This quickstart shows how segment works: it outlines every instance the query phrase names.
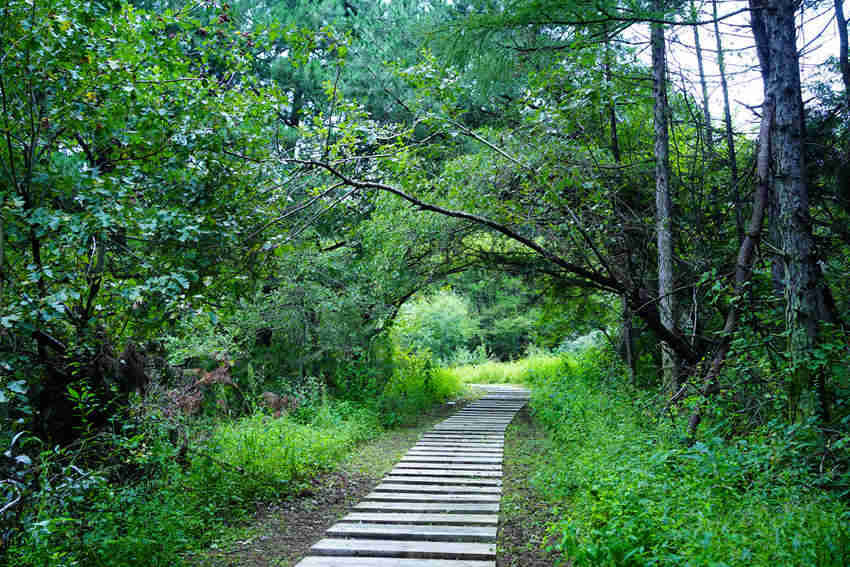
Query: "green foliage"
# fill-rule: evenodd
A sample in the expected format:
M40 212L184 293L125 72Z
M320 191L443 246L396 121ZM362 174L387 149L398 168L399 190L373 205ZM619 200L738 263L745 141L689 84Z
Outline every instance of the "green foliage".
M22 512L21 529L9 542L7 557L14 565L62 567L76 565L104 565L128 567L140 563L165 566L178 562L177 554L209 541L210 529L215 522L179 485L181 471L175 459L178 450L169 444L163 430L123 437L96 437L85 440L84 446L73 451L57 448L42 452L38 459L41 481L31 498L33 503ZM90 455L98 455L107 462L96 468L85 468L77 463L85 456L91 461ZM130 485L115 482L115 477L126 474L145 481Z
M401 310L396 324L393 329L394 336L402 348L430 354L438 361L443 362L450 361L458 349L464 347L474 347L473 343L480 332L478 323L471 311L467 300L449 289L444 289L432 295L404 305Z
M377 404L382 420L389 425L403 424L433 405L459 396L463 389L462 383L455 375L442 369L438 369L427 354L412 353L397 351L394 356L395 370L378 398Z
M192 461L184 482L206 506L213 506L217 509L246 509L252 502L294 494L300 490L304 482L322 471L329 470L358 443L371 438L382 431L376 413L344 403L338 404L326 403L313 410L308 423L300 423L288 417L272 418L262 415L255 415L217 426Z
M479 364L463 365L441 369L441 372L451 375L463 383L468 384L512 383L517 384L526 384L560 375L573 364L570 358L563 356L552 355L542 352L536 352L517 360L508 362L487 361Z
M258 200L268 199L268 181L259 181L265 167L245 155L260 159L268 152L267 114L277 95L250 76L251 62L273 34L260 33L250 38L237 33L223 8L196 19L189 8L154 15L126 4L62 0L50 3L15 1L6 4L0 16L5 48L0 62L3 138L0 148L3 284L0 288L0 350L7 365L1 371L27 383L27 396L37 410L22 425L67 442L81 419L74 412L88 405L99 424L131 386L105 359L114 357L116 343L144 339L185 306L203 302L208 293L239 290L241 282L233 278L254 258L246 229L263 223L269 206L258 206ZM68 387L86 381L92 396L67 401Z
M86 470L73 463L84 453L58 449L44 452L39 459L42 480L22 518L22 529L12 537L7 555L14 565L38 567L85 565L128 567L142 564L159 566L180 565L182 553L206 547L226 524L232 524L251 513L257 500L283 498L296 494L311 477L334 466L359 443L380 434L383 429L375 412L360 405L328 402L301 412L299 418L256 415L215 426L203 443L194 443L188 455L169 441L169 430L163 425L135 435L91 439L88 451L109 456L111 463ZM133 482L121 482L121 475L130 475Z
M650 406L635 405L635 393L618 382L623 372L605 350L591 349L557 374L540 375L529 381L533 384L532 414L547 427L554 442L534 479L537 489L562 511L562 520L551 527L551 544L578 565L844 565L850 558L850 510L840 497L811 488L819 480L807 466L805 456L811 452L818 435L810 426L787 428L775 423L746 437L729 440L707 434L706 440L685 448L674 429L655 419Z

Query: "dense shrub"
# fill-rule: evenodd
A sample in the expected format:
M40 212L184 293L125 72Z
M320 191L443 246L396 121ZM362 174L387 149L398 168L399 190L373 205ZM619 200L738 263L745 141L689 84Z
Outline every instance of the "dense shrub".
M46 451L34 459L40 468L39 482L32 482L27 504L17 522L21 529L14 532L4 558L21 567L179 565L181 554L208 546L224 526L242 520L256 501L283 498L298 493L313 476L336 465L355 445L382 433L384 425L407 422L436 403L459 394L462 388L456 377L439 372L427 356L395 352L389 366L367 369L351 366L364 375L339 377L366 385L372 373L389 370L390 378L374 383L358 401L333 400L324 395L307 398L292 413L277 417L257 413L233 420L211 420L203 415L190 418L188 427L179 419L162 420L150 407L134 424L125 424L119 433L100 433L73 448Z
M397 352L394 358L396 367L390 379L378 399L377 404L383 422L391 426L408 421L414 416L424 411L435 404L457 396L462 392L462 382L453 374L437 368L427 354L417 354L406 352Z

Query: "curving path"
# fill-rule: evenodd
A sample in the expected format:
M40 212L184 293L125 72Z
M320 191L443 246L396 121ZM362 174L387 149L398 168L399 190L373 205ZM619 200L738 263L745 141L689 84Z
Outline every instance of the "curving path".
M295 567L495 567L497 526L500 501L504 432L515 415L527 402L529 394L527 390L509 386L479 385L487 394L428 431L375 489L346 516L326 531L326 537L314 545L307 556Z

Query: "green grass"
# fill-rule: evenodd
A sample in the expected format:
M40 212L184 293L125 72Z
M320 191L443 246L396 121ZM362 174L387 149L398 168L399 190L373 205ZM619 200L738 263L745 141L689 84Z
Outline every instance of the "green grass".
M439 369L439 373L446 376L453 377L465 384L482 383L480 384L509 383L517 384L533 382L541 377L557 375L574 363L570 357L545 354L532 355L515 361L507 362L488 361L481 364L468 365Z
M315 413L309 423L300 423L287 416L273 418L263 415L256 415L219 425L206 444L204 453L193 459L186 482L190 489L204 501L226 507L261 499L282 497L297 492L304 483L320 472L331 469L359 443L378 435L383 430L376 412L343 402L322 405Z
M681 442L681 431L640 401L647 393L629 389L621 380L624 373L611 353L592 348L567 360L544 356L505 364L489 363L478 367L456 368L450 371L468 382L500 381L522 383L532 386L531 414L546 430L552 445L538 456L529 478L543 506L560 511L549 527L549 545L565 561L577 566L757 566L796 565L841 566L850 564L850 504L834 493L816 488L819 479L807 466L812 431L804 427L762 429L745 436L728 439L709 434L690 448Z

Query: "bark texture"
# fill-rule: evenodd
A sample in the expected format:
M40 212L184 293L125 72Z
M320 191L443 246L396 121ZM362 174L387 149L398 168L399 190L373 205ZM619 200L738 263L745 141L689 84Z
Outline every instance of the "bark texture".
M666 61L664 29L662 24L654 23L651 27L654 109L656 200L656 222L658 257L659 311L662 325L669 330L675 329L675 301L674 297L672 207L670 183L668 116L668 107L666 91ZM664 385L673 392L678 391L678 362L674 351L665 342L662 346L662 365ZM659 10L663 5L657 0L654 6Z
M693 25L693 31L695 50L695 55L697 59L703 106L703 113L705 133L705 143L707 152L711 152L713 145L713 137L709 99L708 88L706 80L703 57L698 25ZM691 14L694 21L698 20L698 12L693 0L691 3Z
M795 12L798 4L793 0L751 0L754 34L762 63L767 68L762 70L767 86L766 99L774 108L774 125L771 140L774 201L771 208L772 220L781 254L781 273L786 307L785 316L788 333L788 348L792 362L792 377L788 387L790 417L795 420L815 409L826 420L828 412L823 373L810 372L809 361L812 349L817 343L819 320L829 319L828 296L816 259L809 209L808 187L805 173L803 108L796 37Z

